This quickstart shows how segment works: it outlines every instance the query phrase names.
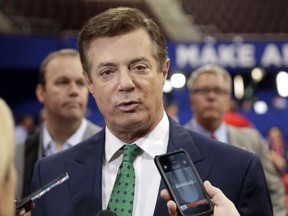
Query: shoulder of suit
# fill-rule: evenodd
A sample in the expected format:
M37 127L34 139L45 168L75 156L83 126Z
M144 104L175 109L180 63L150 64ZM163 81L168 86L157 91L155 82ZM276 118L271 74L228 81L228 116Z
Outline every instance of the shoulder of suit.
M193 129L192 124L192 119L189 120L189 121L184 124L184 127L187 129L192 130Z
M239 128L232 126L228 126L228 131L231 142L234 145L252 152L260 154L262 151L261 149L265 148L265 141L262 135L256 129L252 128Z
M254 128L246 127L237 127L230 125L226 126L228 127L228 132L231 132L243 135L244 134L255 136L260 136L260 134L258 130Z
M88 125L87 123L87 128L88 128L96 132L100 131L100 130L103 128L95 124L88 120L87 121Z

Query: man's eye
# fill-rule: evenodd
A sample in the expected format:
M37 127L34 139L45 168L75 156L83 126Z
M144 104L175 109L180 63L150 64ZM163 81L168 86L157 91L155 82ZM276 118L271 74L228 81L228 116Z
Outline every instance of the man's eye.
M139 65L135 65L132 69L136 71L143 71L147 69L147 66L143 64L137 64Z
M111 70L105 69L106 70L102 70L100 73L101 76L109 76L111 74Z
M57 81L57 84L60 85L64 85L68 83L68 81L64 80L61 80Z
M86 83L84 81L80 81L76 83L78 84L76 85L81 86L86 86Z

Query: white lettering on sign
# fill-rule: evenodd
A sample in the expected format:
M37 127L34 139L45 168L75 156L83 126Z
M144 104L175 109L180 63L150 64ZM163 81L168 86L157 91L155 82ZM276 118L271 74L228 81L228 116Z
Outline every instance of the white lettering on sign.
M181 68L185 68L187 66L194 68L204 64L213 63L218 64L223 66L238 67L252 67L255 63L255 47L251 44L236 44L238 45L230 44L220 44L218 48L213 45L209 43L204 45L202 49L198 46L194 44L189 46L181 45L176 46L175 55L176 59L176 63L177 67Z
M243 44L239 45L237 50L238 58L237 57L238 66L246 68L252 67L256 64L255 55L255 47L251 44Z
M205 46L204 46L202 50L202 52L200 56L200 62L203 64L209 64L214 63L215 65L218 61L218 57L217 52L214 46L213 46L209 44Z
M250 43L207 43L202 46L197 44L185 45L181 44L175 47L175 63L178 68L195 68L205 64L212 63L218 64L224 67L231 67L235 68L239 67L246 68L251 68L256 66L271 67L279 67L283 66L288 67L288 44L280 44L280 46L274 43L267 43L264 47L263 51L261 50L257 52L257 48L256 44Z
M269 43L271 44L267 44L263 52L262 56L261 61L260 60L262 66L266 67L273 66L280 67L282 64L282 59L280 51L276 45Z
M219 63L222 65L226 65L231 67L235 67L237 66L236 57L235 52L236 54L235 47L233 44L222 44L218 46L219 56Z
M176 60L176 64L179 68L183 68L190 64L191 67L195 67L198 66L199 62L199 49L197 45L183 46L185 45L178 45L176 48L176 54L175 56Z

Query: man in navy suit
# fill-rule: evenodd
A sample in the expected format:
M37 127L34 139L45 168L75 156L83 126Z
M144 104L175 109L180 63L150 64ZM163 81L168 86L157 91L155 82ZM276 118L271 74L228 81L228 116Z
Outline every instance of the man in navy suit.
M37 201L32 215L70 216L75 215L97 215L99 211L107 208L110 196L122 158L123 146L135 144L142 150L133 163L135 171L135 183L133 207L132 215L142 216L151 215L164 216L168 215L167 203L160 197L160 191L165 188L153 160L154 156L179 149L185 149L189 154L202 179L209 180L212 184L221 189L224 193L234 204L241 215L272 215L272 207L262 167L258 156L235 147L222 144L186 129L167 116L163 106L163 88L168 72L170 61L167 54L166 43L157 25L139 10L130 8L114 8L97 15L89 20L83 27L79 35L78 43L84 74L88 87L105 119L105 128L87 140L66 151L38 161L35 166L33 180L33 190L38 188L65 171L71 176L69 180ZM169 207L170 213L176 209ZM117 211L117 216L124 215Z

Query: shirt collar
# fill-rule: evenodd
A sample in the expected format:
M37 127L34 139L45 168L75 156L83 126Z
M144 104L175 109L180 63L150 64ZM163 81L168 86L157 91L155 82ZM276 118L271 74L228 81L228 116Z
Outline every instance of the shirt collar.
M83 119L80 126L76 131L76 132L71 135L66 141L64 144L70 145L71 147L79 143L83 140L84 134L88 124L87 120L84 117ZM43 148L44 150L48 148L50 144L55 145L54 141L48 130L47 123L44 123L43 130Z
M141 149L151 157L153 158L157 155L165 153L167 149L169 136L169 121L167 116L165 112L161 120L158 124L150 133L136 141L135 142ZM105 141L106 139L105 148L105 159L108 163L109 162L115 158L113 157L118 157L120 153L118 152L117 152L122 146L126 144L113 135L107 127L105 129Z
M219 127L218 127L214 133L213 133L217 140L225 143L229 143L228 135L228 131L227 126L223 121ZM203 135L210 137L211 132L210 132L204 128L197 122L195 118L194 118L191 123L194 131Z

